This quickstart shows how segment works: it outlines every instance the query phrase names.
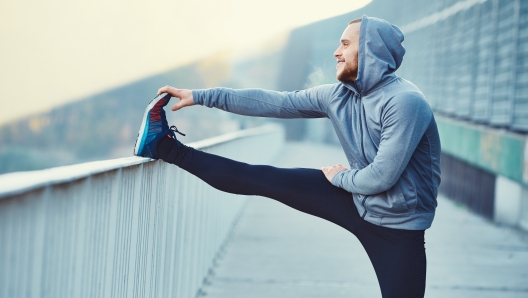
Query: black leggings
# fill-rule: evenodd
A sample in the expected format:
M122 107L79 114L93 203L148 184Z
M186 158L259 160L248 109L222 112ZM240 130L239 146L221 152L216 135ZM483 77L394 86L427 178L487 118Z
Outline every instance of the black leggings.
M369 223L360 217L354 204L350 193L329 183L321 170L300 168L285 169L261 165L250 165L207 153L188 147L175 147L164 161L172 163L198 177L216 189L235 194L264 196L278 201L298 210L324 219L334 223L348 230L357 237L365 249L372 263L376 273L383 297L423 297L425 292L426 270L426 257L424 245L424 231L403 230L386 228Z

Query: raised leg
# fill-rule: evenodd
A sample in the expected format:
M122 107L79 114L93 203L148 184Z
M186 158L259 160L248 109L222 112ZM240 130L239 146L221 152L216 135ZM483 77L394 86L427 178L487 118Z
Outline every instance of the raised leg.
M298 168L287 169L261 165L251 165L183 146L175 149L163 160L177 165L192 174L198 177L216 189L235 194L264 196L278 201L298 210L330 221L352 232L354 228L361 220L352 201L352 195L346 191L336 187L327 181L322 171L314 169Z

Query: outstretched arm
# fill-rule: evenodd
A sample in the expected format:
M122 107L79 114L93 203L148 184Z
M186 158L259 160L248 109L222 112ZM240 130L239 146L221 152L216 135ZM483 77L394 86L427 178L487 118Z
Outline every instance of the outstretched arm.
M254 116L282 118L318 118L327 117L326 109L332 94L335 89L333 85L325 85L299 91L287 92L281 92L258 89L241 89L217 88L196 90L178 89L170 86L166 86L158 90L158 94L166 92L181 100L171 108L175 111L183 107L198 104L210 107L215 107L230 112L243 115Z

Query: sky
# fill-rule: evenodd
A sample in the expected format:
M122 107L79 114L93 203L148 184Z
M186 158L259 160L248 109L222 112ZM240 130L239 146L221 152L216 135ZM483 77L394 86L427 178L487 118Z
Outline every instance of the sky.
M243 0L143 0L18 0L0 2L0 108L0 125L25 116L49 110L56 106L155 74L170 70L222 51L250 55L251 51L269 40L284 41L288 31L296 27L352 11L366 5L371 0L333 0L317 1L295 0L267 0L263 1Z

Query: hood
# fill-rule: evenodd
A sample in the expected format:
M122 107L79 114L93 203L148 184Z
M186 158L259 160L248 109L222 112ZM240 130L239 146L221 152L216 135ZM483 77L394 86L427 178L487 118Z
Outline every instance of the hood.
M381 86L395 78L394 72L400 67L406 50L402 44L404 40L404 35L398 27L382 19L367 16L363 14L360 30L358 57L358 75L354 85L360 94L365 94Z

